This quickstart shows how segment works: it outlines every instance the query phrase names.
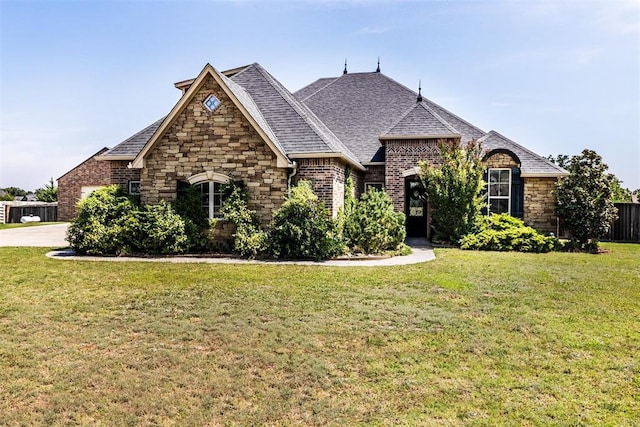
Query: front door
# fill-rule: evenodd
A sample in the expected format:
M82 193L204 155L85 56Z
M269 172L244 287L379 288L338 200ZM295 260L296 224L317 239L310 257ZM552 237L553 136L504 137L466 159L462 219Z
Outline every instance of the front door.
M428 211L425 192L422 183L415 177L410 177L405 179L405 189L406 223L407 237L428 237Z

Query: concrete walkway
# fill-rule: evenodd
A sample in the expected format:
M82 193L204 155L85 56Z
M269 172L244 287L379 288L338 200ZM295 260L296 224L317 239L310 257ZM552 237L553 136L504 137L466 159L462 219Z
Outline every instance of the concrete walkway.
M319 262L309 261L287 261L265 260L250 260L232 257L180 256L134 257L110 257L88 256L76 256L72 249L50 251L47 256L56 259L64 260L87 261L126 262L153 262L176 263L203 263L236 264L291 265L325 266L358 267L395 266L414 264L435 260L435 255L433 249L425 240L417 239L408 239L407 243L412 249L412 253L406 256L386 257L362 257L355 259L336 259Z
M68 226L67 222L62 224L45 224L34 226L13 228L0 230L0 247L29 247L51 247L64 248L70 246L66 240L66 233Z
M294 261L250 260L232 257L180 256L138 257L104 257L78 256L70 249L63 249L50 252L46 256L56 259L65 260L123 262L151 262L244 264L303 265L326 266L354 266L363 267L407 265L435 260L434 250L425 239L407 239L407 243L412 249L412 253L406 256L386 257L375 256L350 259L346 258L337 259L320 262L306 261ZM0 230L0 246L41 247L66 248L70 245L65 241L68 224L59 224L35 226Z

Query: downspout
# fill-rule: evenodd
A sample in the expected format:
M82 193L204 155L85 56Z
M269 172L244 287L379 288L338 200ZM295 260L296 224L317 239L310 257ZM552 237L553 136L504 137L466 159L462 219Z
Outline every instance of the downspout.
M291 185L292 179L297 173L297 166L298 168L297 162L293 161L291 164L292 172L289 174L288 179L287 193L289 194L291 189L292 183Z

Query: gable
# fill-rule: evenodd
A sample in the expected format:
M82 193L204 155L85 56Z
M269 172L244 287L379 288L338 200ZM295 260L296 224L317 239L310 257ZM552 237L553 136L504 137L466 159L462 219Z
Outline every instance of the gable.
M226 77L217 72L211 65L207 64L195 80L141 150L132 163L133 168L144 168L145 157L187 108L194 115L210 114L215 115L217 110L209 113L203 103L210 94L214 94L220 101L223 97L228 105L223 106L219 108L228 108L232 105L236 108L270 148L276 157L278 167L286 168L292 166L279 144L273 132L264 121L250 96L239 87L232 87L225 81ZM175 135L182 138L187 135Z

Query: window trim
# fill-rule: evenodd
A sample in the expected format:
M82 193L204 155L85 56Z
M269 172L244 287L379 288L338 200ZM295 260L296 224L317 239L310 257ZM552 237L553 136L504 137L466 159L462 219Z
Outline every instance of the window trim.
M130 180L128 183L128 191L130 195L136 195L136 196L140 195L140 181L138 180ZM138 190L137 192L133 192L132 189L132 184L137 184L138 186Z
M492 214L491 209L491 203L492 199L501 200L507 200L507 213L511 215L512 178L512 172L511 168L489 168L487 171L487 213L488 215ZM490 186L491 186L491 171L508 171L508 186L509 190L507 195L491 196ZM503 182L499 181L496 185L499 185Z
M368 191L369 187L372 187L382 191L385 191L384 181L366 181L364 184L364 190L365 194Z
M207 171L192 176L187 179L190 185L194 186L209 183L209 205L207 211L208 219L219 218L223 215L216 211L214 204L215 184L223 185L231 182L231 178L229 176L211 171ZM221 204L224 205L224 194L217 192L222 196Z

